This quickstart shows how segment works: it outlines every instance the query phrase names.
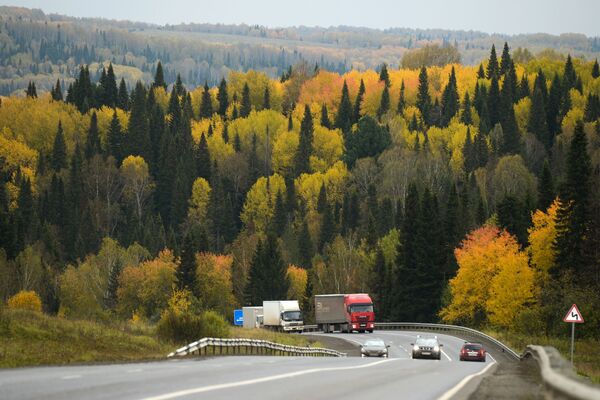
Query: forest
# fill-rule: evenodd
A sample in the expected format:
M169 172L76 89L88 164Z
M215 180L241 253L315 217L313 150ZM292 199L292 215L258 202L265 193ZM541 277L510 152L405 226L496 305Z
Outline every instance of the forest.
M493 45L484 61L472 67L458 63L418 68L393 68L383 63L376 69L339 73L305 62L295 63L275 79L260 71L230 72L215 85L186 86L179 75L169 81L159 60L151 83L127 84L107 61L96 78L88 65L79 65L77 78L65 87L59 78L47 92L29 81L25 93L0 99L0 298L17 307L31 302L47 313L75 319L165 321L186 312L213 311L230 320L234 308L280 298L299 299L310 323L313 294L370 292L374 297L378 321L444 322L530 333L565 334L561 317L572 303L577 303L587 319L579 334L597 338L600 331L600 94L599 62L572 57L533 57L526 62L516 62L506 42L499 53Z

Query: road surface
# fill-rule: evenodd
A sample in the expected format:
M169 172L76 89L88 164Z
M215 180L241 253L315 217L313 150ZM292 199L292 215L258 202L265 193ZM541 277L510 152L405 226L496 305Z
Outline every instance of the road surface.
M0 399L41 399L45 400L66 399L118 399L155 400L178 399L353 399L446 399L464 385L466 380L489 369L495 363L490 356L486 363L458 362L458 352L463 341L455 337L438 335L444 353L441 360L413 360L410 356L410 346L415 340L417 333L405 332L376 331L372 334L333 334L359 342L378 336L390 345L390 359L381 359L353 357L343 358L312 358L256 356L232 356L203 359L183 359L160 362L83 366L45 367L0 370Z

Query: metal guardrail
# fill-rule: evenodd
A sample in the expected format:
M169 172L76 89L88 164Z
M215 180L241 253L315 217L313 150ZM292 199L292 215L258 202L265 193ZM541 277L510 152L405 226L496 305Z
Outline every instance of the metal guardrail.
M293 346L281 344L263 340L236 338L232 339L214 338L204 338L178 349L167 356L169 358L176 356L184 356L198 351L199 355L205 354L209 354L208 349L211 348L213 355L218 355L229 354L229 349L234 354L276 355L290 355L310 357L346 357L346 354L332 349ZM224 348L227 351L223 352Z
M571 366L558 352L555 348L532 345L528 345L523 355L523 358L531 356L537 361L544 386L546 398L553 399L600 400L600 389L588 385L576 378Z

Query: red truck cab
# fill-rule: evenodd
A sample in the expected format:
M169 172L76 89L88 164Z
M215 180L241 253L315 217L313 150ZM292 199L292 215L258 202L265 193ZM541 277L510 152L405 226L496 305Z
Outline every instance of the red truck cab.
M346 294L344 301L347 314L347 320L349 323L349 331L356 331L363 332L367 331L372 333L374 328L375 317L372 300L368 294Z

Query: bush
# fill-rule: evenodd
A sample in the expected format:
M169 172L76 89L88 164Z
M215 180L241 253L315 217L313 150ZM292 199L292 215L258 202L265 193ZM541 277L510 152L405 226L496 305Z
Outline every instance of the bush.
M230 325L226 321L222 315L216 312L212 311L206 311L202 313L201 318L202 323L201 326L201 337L210 337L225 338L229 336L230 332Z
M42 311L42 305L41 301L39 297L35 291L21 291L15 295L8 300L8 307L11 309L17 309L33 311L40 312Z

